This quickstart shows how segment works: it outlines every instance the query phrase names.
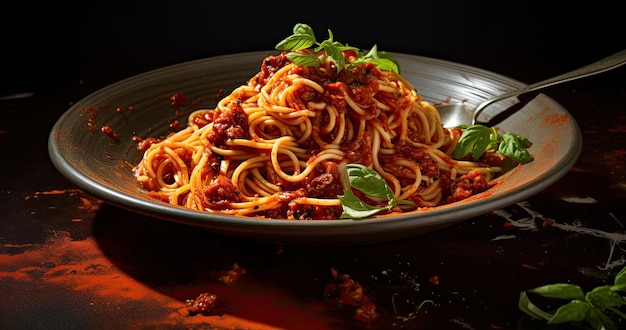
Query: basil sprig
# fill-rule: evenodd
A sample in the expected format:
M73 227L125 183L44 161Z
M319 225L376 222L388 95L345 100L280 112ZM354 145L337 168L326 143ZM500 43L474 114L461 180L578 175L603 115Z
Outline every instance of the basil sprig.
M512 133L508 132L502 136L502 140L499 145L498 151L502 154L508 157L517 162L522 164L530 162L533 158L528 149L532 144L528 139L522 136Z
M396 199L391 189L382 176L376 171L361 164L348 164L339 166L341 180L344 187L344 195L338 196L343 208L343 212L340 218L343 219L349 218L356 219L369 217L381 211L386 209L390 210L394 207L399 204L415 205L412 201ZM356 189L368 196L387 199L388 205L384 207L373 206L366 203L357 197L352 190L351 187Z
M284 39L275 46L276 50L289 51L286 55L289 60L297 65L306 66L319 66L326 58L334 63L337 68L337 72L343 70L347 63L341 51L350 50L355 51L358 57L354 62L348 64L349 66L360 63L371 62L376 65L379 69L399 73L400 67L396 59L388 53L379 51L378 52L376 44L365 54L355 47L335 41L331 29L328 30L329 38L320 42L317 41L313 30L308 24L298 23L293 27L293 34ZM325 57L319 58L314 55L297 51L312 48L314 53L325 50Z
M561 306L553 313L545 312L531 302L527 293L522 291L519 298L518 306L521 311L535 319L547 320L547 324L559 324L573 322L585 322L590 325L595 329L618 330L614 322L604 313L609 311L623 319L626 319L626 314L618 309L626 304L626 266L615 276L613 285L609 285L599 286L586 293L578 285L563 283L551 284L537 287L528 291L548 298L553 298L569 300L569 302Z
M497 148L498 152L516 162L523 164L530 162L534 159L527 149L533 144L527 138L510 132L503 135L498 134L495 128L487 127L483 125L477 124L469 126L459 126L464 130L452 154L453 159L462 159L471 154L473 159L477 160L488 150Z
M473 125L471 126L466 126L452 154L453 158L458 159L462 159L471 153L474 160L478 160L485 151L492 148L498 144L498 133L492 128L487 127L483 125Z

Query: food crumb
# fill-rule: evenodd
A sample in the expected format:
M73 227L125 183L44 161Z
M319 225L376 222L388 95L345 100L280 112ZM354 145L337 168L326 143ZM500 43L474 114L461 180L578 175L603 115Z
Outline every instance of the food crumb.
M215 270L210 272L210 275L217 280L222 283L229 285L240 278L243 275L247 273L247 269L241 267L235 262L230 270Z
M542 226L545 228L546 228L550 227L554 225L554 219L544 218L542 222Z
M341 305L350 306L354 308L353 319L360 322L369 323L373 321L379 317L375 303L365 294L362 286L357 282L350 278L350 275L346 274L340 274L333 268L331 268L331 273L335 282L327 285L324 290L324 295L327 301L334 304Z
M197 314L200 313L204 313L204 314L208 313L216 306L217 302L217 295L213 294L205 293L201 293L198 297L194 299L190 299L186 300L186 307L189 313Z

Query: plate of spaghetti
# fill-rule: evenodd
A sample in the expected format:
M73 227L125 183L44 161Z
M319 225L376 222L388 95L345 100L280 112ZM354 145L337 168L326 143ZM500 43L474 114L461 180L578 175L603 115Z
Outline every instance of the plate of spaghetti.
M526 104L524 108L492 128L476 124L445 128L434 105L445 102L465 102L470 106L508 90L525 86L521 82L478 68L427 57L378 51L375 45L366 52L334 40L331 31L327 40L318 41L309 26L297 23L291 35L278 43L274 50L225 55L181 63L134 76L104 88L75 103L57 122L50 133L48 148L53 163L64 176L84 190L113 205L159 219L168 220L243 239L282 244L307 245L348 245L371 244L407 238L437 230L515 203L536 194L558 180L574 165L581 151L582 137L576 121L562 106L542 93Z

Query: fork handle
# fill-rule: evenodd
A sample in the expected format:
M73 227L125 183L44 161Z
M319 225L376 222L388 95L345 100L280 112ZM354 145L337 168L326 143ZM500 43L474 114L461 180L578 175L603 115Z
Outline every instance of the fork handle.
M626 49L621 51L590 64L574 70L518 89L496 96L485 101L478 105L474 112L474 122L482 110L489 105L495 102L511 97L543 89L574 80L604 72L618 67L626 63Z

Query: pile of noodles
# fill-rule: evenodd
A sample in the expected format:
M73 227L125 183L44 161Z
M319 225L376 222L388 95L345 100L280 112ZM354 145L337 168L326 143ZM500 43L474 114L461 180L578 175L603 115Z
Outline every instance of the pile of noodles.
M157 141L145 149L143 159L132 169L137 179L150 195L172 204L195 210L253 217L303 220L316 219L338 219L343 210L339 197L346 187L341 184L339 165L349 163L363 164L379 173L386 181L396 198L413 202L414 206L397 207L387 212L401 212L453 202L487 189L490 173L501 171L497 164L453 159L450 155L462 131L456 128L444 128L436 109L419 95L414 87L399 74L381 70L371 63L348 65L340 71L330 60L317 67L300 66L290 62L283 53L263 59L260 71L221 100L214 109L199 109L189 115L187 127ZM355 194L371 205L385 205L386 201L369 197L355 190ZM350 63L355 58L346 52L346 62Z

